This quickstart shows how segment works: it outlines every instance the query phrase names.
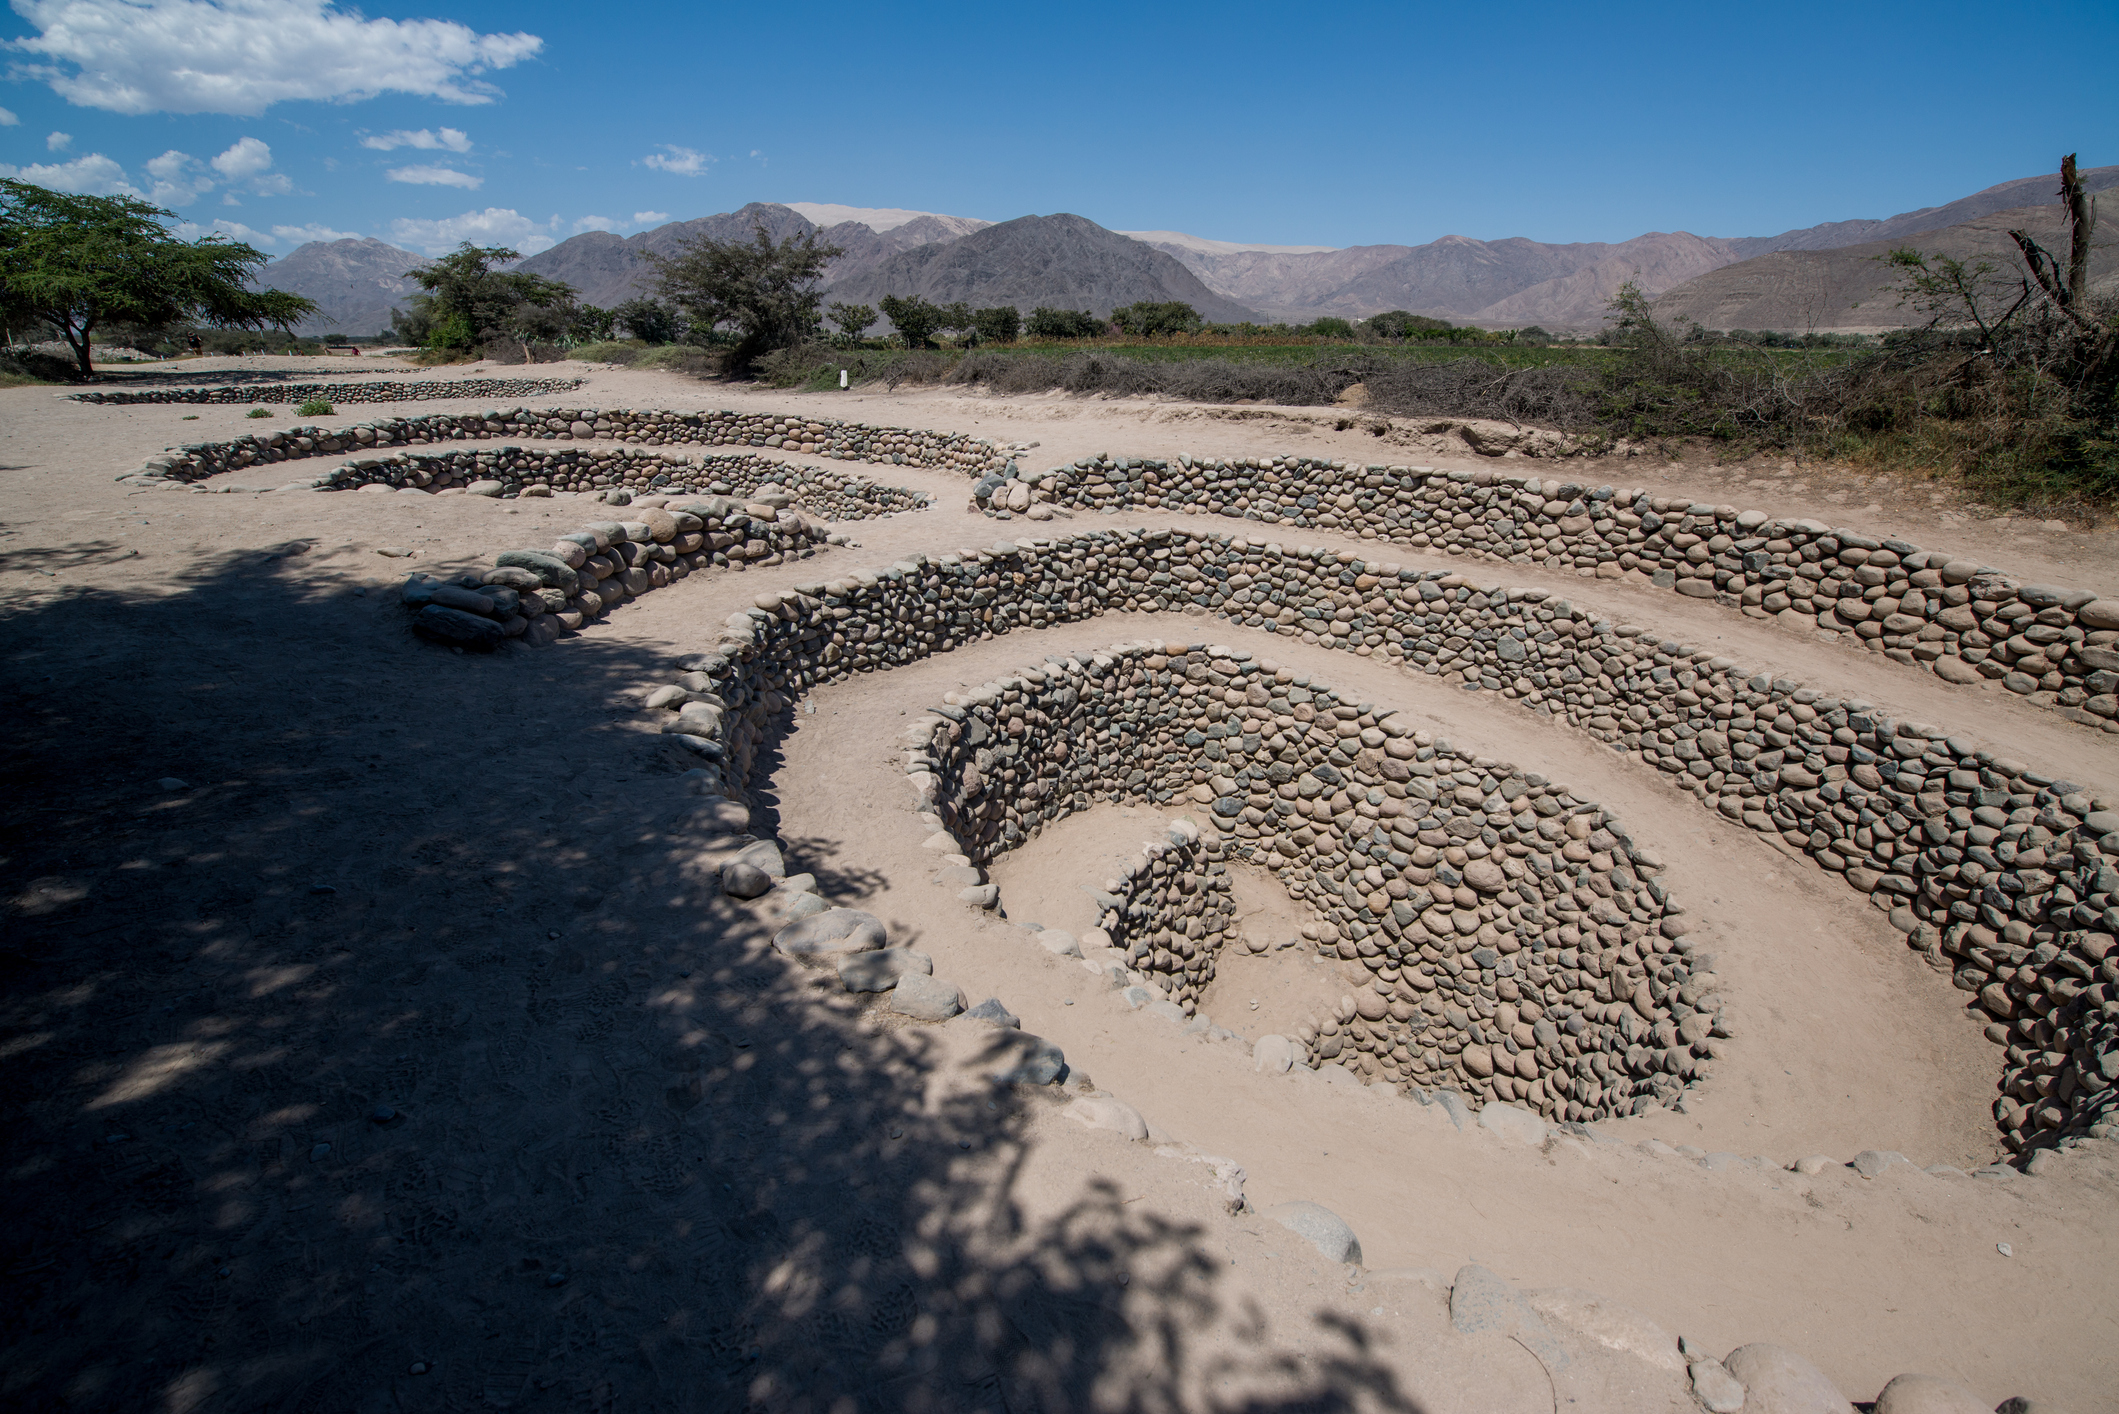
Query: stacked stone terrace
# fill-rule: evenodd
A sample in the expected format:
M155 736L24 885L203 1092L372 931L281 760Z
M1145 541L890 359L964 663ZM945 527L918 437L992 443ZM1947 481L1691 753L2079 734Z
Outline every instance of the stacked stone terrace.
M374 403L459 398L493 399L543 396L571 392L587 381L580 378L550 379L486 379L304 383L250 383L208 388L153 389L89 392L67 395L71 401L97 405L181 404L206 405L293 403L320 400L336 403Z
M744 413L520 408L479 413L438 413L386 419L340 428L302 427L243 436L224 443L190 443L149 458L136 476L190 482L255 465L443 443L511 438L542 442L611 441L639 448L696 445L749 447L884 464L956 469L970 476L1006 464L1006 454L988 442L966 436L827 420Z
M1018 470L985 476L974 488L974 502L988 508L1047 504L1081 510L1170 508L1351 535L1453 554L1612 578L1639 574L1657 586L1796 627L1826 631L1959 684L1988 679L2083 724L2119 733L2119 601L2085 590L2014 582L1995 569L1896 540L1879 541L1814 521L1775 519L1763 511L1677 502L1639 490L1587 486L1523 475L1289 458L1169 461L1100 457L1037 473Z
M944 705L914 766L934 773L937 812L972 860L982 863L1097 800L1210 803L1213 830L1195 864L1155 857L1110 886L1101 928L1128 966L1191 1014L1233 939L1228 860L1269 867L1324 920L1310 930L1335 955L1361 962L1372 975L1345 1017L1325 1017L1298 1037L1316 1056L1390 1084L1454 1088L1476 1099L1512 1101L1556 1120L1598 1119L1677 1099L1722 1038L1720 986L1693 951L1680 910L1653 878L1661 866L1599 809L1515 765L1460 754L1393 714L1226 647L1141 645L1025 670Z
M1889 911L1912 944L1976 995L2007 1066L1995 1118L2013 1149L2104 1121L2119 1060L2119 957L2111 956L2119 906L2119 802L2091 799L2068 783L1921 723L1893 721L1866 705L1750 672L1726 658L1605 622L1543 591L1480 587L1457 575L1407 570L1243 538L1192 532L1110 530L909 560L765 595L724 629L721 650L694 664L707 695L730 707L946 651L989 634L1076 621L1107 611L1195 609L1254 628L1296 634L1281 609L1344 627L1319 641L1344 650L1446 659L1452 675L1636 753L1728 818L1779 837ZM1328 782L1277 725L1303 703L1274 711L1277 673L1262 705L1249 702L1256 674L1243 674L1243 711L1267 709L1281 742L1258 729L1210 739L1196 717L1174 741L1200 736L1190 768L1231 848L1271 868L1332 927L1326 945L1398 964L1393 989L1429 995L1406 971L1407 941L1451 1004L1488 1037L1517 1039L1525 1014L1500 1029L1501 981L1540 988L1532 1004L1618 1030L1627 1060L1566 1072L1596 1104L1683 1082L1686 1056L1650 1044L1684 1025L1718 989L1676 949L1670 902L1653 887L1654 863L1610 821L1524 771L1478 762L1423 776L1417 735L1412 760L1362 705L1328 701L1333 751L1372 762L1369 785L1326 752L1324 764L1346 779ZM716 713L715 736L688 731L728 789L742 791L767 718ZM1468 875L1472 841L1511 860L1508 844L1558 858L1550 877L1528 865L1492 895L1459 895L1440 869ZM1547 946L1495 954L1464 999L1465 957L1442 949L1508 918ZM1406 1081L1436 1075L1433 1056L1394 1037L1386 1054ZM910 781L930 809L949 798L937 759L911 762ZM967 845L1015 842L1025 824L985 815ZM1042 752L1075 745L1029 719L1022 739ZM1496 1079L1529 1085L1522 1071L1482 1077L1458 1050L1454 1084ZM1019 762L1003 796L1046 778ZM1181 799L1182 774L1146 793L1161 801ZM1732 1024L1725 1005L1708 1026L1707 1051ZM1431 869L1427 904L1415 908L1416 869ZM1351 839L1338 818L1342 791L1353 821L1368 822ZM1151 687L1152 711L1179 716ZM1446 933L1426 921L1437 908L1450 918ZM1498 964L1511 957L1522 971L1505 980ZM1559 840L1540 826L1566 815Z

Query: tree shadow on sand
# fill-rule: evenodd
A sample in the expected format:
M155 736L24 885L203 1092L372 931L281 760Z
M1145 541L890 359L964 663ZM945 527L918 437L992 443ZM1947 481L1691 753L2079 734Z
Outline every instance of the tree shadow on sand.
M769 950L770 924L693 877L679 751L612 714L611 703L666 666L646 650L595 635L481 659L416 642L397 607L242 551L155 597L71 590L0 615L0 661L19 688L0 758L10 809L0 828L0 1144L0 1303L12 1314L0 1381L13 1407L190 1411L464 1409L1078 1410L1414 1408L1356 1323L1278 1331L1222 1294L1207 1229L1154 1215L1093 1184L1054 1210L1018 1191L1044 1094L1008 1089L928 1099L939 1058L932 1030L883 1024L855 998L813 986Z

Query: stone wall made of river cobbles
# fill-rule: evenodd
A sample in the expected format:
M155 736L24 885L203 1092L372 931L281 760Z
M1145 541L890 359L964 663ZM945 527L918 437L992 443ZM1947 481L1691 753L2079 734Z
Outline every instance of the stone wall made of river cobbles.
M186 444L149 457L131 479L190 482L248 467L313 457L368 453L376 449L510 438L547 442L614 441L637 447L694 445L739 446L813 455L829 459L957 470L971 476L1005 464L1006 453L989 442L958 434L759 413L516 408L478 413L437 413L334 428L306 427L246 435L227 442Z
M179 404L227 405L297 403L318 399L334 403L373 403L463 398L492 399L546 396L571 392L584 384L584 378L554 379L496 379L389 381L350 383L257 383L223 387L91 392L68 395L71 401L100 405Z
M1659 587L1797 627L1831 632L1959 684L1991 679L2080 723L2119 733L2119 599L2053 586L2015 583L1991 568L1895 540L1880 541L1815 521L1775 519L1763 511L1677 502L1641 490L1585 485L1486 470L1452 471L1293 457L1162 461L1105 456L1050 469L988 474L974 486L974 504L1021 514L1043 504L1086 510L1166 508L1237 517L1265 524L1319 529L1418 548L1612 578L1638 576Z
M316 479L318 488L335 490L464 488L477 494L511 498L623 491L634 497L652 494L745 496L768 487L782 488L799 500L805 510L833 521L852 521L921 509L931 503L927 495L901 487L886 486L835 468L782 462L751 454L717 454L696 456L627 448L600 451L574 448L544 449L505 446L431 454L400 452L384 458L362 458Z
M1609 816L1532 771L1458 752L1387 709L1349 698L1235 647L1149 644L1054 660L976 689L939 708L910 764L935 776L935 808L968 857L981 864L1071 812L1116 799L1191 803L1215 823L1197 862L1150 855L1104 887L1101 929L1126 960L1190 1014L1211 981L1235 923L1227 860L1267 866L1323 920L1309 930L1327 952L1363 963L1372 976L1349 1010L1297 1033L1314 1061L1334 1061L1369 1078L1518 1103L1556 1120L1585 1121L1675 1101L1725 1035L1720 989L1655 875L1662 867Z
M1867 705L1747 671L1727 658L1602 620L1543 591L1482 588L1465 579L1215 533L1111 530L916 559L765 595L723 629L720 649L693 664L708 696L798 693L815 684L943 653L993 633L1078 621L1108 610L1194 612L1397 662L1546 714L1663 771L1726 819L1778 837L1869 896L1938 968L1952 970L2008 1059L1995 1117L2012 1148L2103 1120L2119 1073L2119 871L2119 802L2089 798L2067 782L1926 724L1894 721ZM1408 931L1388 890L1365 887L1377 850L1413 851L1365 835L1366 865L1353 850L1282 856L1272 768L1287 747L1250 732L1201 744L1197 770L1236 784L1210 806L1231 835L1322 911L1344 937ZM1661 965L1604 937L1619 900L1570 894L1571 919L1538 892L1576 961L1555 974L1567 1004L1616 1026L1644 985L1651 1007L1674 987ZM1489 851L1521 813L1508 776L1444 783L1406 771L1404 798L1449 808L1448 839L1485 816L1476 837ZM743 788L758 738L756 724L739 717L732 736L690 733L734 788ZM1347 725L1382 774L1392 737L1357 714ZM910 779L927 800L939 799L940 779L916 765Z
M421 636L456 647L486 648L518 636L536 647L553 641L562 630L577 630L625 603L710 568L766 568L813 555L817 547L835 540L824 525L788 508L784 494L765 502L740 503L721 495L699 499L650 497L628 506L625 521L596 521L557 538L553 545L501 552L493 569L446 580L424 575L409 577L401 591L402 603L414 611L413 628Z

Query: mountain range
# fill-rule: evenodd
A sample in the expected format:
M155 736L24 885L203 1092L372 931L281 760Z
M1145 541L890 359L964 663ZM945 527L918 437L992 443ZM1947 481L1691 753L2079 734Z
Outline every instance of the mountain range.
M1305 246L1243 244L1166 231L1117 232L1067 212L997 223L936 213L805 203L752 203L732 212L668 224L627 237L587 232L525 259L519 268L571 283L584 302L606 307L651 290L651 255L671 255L699 236L742 240L761 227L775 239L811 233L843 250L823 274L827 298L872 304L885 294L918 295L940 303L1048 305L1101 312L1140 300L1183 300L1211 320L1357 318L1391 308L1492 327L1595 329L1618 287L1633 279L1669 313L1721 328L1887 328L1920 318L1885 296L1894 276L1874 256L1911 239L1943 254L2012 258L2006 228L2027 223L2051 234L2057 179L2049 174L2004 182L1956 200L1886 218L1837 221L1758 238L1654 232L1619 243L1548 243L1519 238L1485 241L1451 235L1421 245ZM265 268L261 282L317 299L324 316L306 331L367 333L388 326L388 310L416 288L402 276L424 259L371 238L310 243ZM2119 165L2082 173L2092 192L2119 187Z

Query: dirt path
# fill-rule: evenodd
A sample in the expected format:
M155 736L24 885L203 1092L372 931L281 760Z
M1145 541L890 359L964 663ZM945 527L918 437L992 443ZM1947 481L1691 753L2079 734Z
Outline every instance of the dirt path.
M1949 988L1856 896L1580 734L1387 665L1186 616L1109 616L820 689L777 745L758 810L831 900L871 909L976 998L993 994L1153 1124L1159 1144L1132 1145L1058 1117L1052 1099L974 1085L975 1034L886 1020L770 957L770 912L722 898L677 831L685 766L637 703L736 608L811 571L703 573L549 649L475 657L417 644L389 588L409 569L468 568L590 517L583 504L452 497L142 491L111 480L163 445L255 429L239 408L89 408L20 388L0 392L0 648L10 679L0 1041L8 1082L1 1282L16 1320L0 1383L24 1407L217 1409L1349 1407L1404 1410L1689 1409L1685 1380L1562 1328L1551 1350L1453 1330L1440 1290L1470 1260L1526 1288L1588 1287L1716 1350L1767 1340L1801 1351L1861 1400L1903 1369L1959 1374L1991 1403L2021 1393L2077 1411L2111 1407L2117 1172L2103 1143L2042 1178L1787 1172L1794 1158L1878 1148L1968 1170L1996 1154L1986 1114L1997 1063ZM1188 1039L932 883L894 745L904 715L1045 654L1142 637L1231 642L1417 716L1458 744L1566 780L1652 841L1741 1009L1737 1044L1684 1112L1601 1126L1609 1140L1524 1149L1423 1106L1307 1073L1261 1077L1240 1045ZM1769 670L1956 729L2119 794L2119 747L2021 702L1662 592L1455 561L1479 578L1536 585ZM1257 408L1219 419L1157 406L927 394L832 398L836 415L1044 443L1031 456L1362 450L1379 439ZM1086 927L1069 902L1167 817L1113 806L1050 830L994 870L1013 916ZM817 559L830 572L1001 538L954 476L858 465L863 475L936 493L933 510L846 527L862 544ZM1247 1037L1283 1025L1336 984L1333 965L1296 951L1233 959L1208 1010ZM1366 1268L1333 1269L1273 1222L1226 1215L1186 1145L1243 1165L1253 1206L1313 1199L1354 1225ZM2006 545L1967 530L1963 546L2007 568L2095 586L2112 578L2105 538L2031 528ZM586 389L538 405L785 406L825 401L599 371ZM1947 525L1875 520L1760 490L1757 503L1958 548ZM1300 910L1253 895L1261 933L1299 926ZM1166 523L1235 528L1201 518L1091 517L1049 527ZM1638 1147L1649 1139L1727 1155L1708 1165ZM1667 486L1638 461L1593 477ZM1704 476L1670 493L1737 500Z

